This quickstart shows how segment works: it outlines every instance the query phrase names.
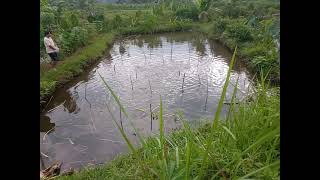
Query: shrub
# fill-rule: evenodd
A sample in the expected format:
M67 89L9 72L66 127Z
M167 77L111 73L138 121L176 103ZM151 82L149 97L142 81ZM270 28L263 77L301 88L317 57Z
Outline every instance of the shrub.
M199 12L197 8L192 6L192 7L179 8L175 13L176 16L180 19L192 19L193 21L197 21L198 19Z
M117 14L112 20L111 22L113 29L117 29L121 27L123 22L123 20L120 15Z
M225 30L227 26L228 22L228 20L226 19L221 18L217 19L214 23L213 30L215 33L222 34Z
M241 22L234 22L236 23L231 23L227 25L226 29L228 36L237 40L237 42L244 42L249 41L253 39L251 34L251 30L250 27Z
M88 22L93 23L95 21L101 21L101 22L105 20L105 19L103 14L99 14L97 15L89 15L87 18Z
M145 32L153 32L156 27L158 23L158 19L157 16L153 15L145 15L143 24L142 25Z
M61 45L60 45L62 50L61 52L61 56L63 57L72 53L77 49L82 46L86 45L88 41L89 37L88 31L85 29L81 27L77 26L78 27L71 28L73 29L69 32L64 31L60 37L61 39Z

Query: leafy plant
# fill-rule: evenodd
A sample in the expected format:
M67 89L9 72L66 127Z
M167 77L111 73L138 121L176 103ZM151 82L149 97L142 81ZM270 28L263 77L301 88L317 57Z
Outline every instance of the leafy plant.
M199 10L194 6L189 6L187 7L183 7L176 10L175 15L180 19L190 19L194 21L197 21L198 20Z
M240 21L236 21L238 22L228 24L226 28L226 32L228 36L235 39L239 42L244 42L252 40L253 38L251 34L251 30L249 26Z

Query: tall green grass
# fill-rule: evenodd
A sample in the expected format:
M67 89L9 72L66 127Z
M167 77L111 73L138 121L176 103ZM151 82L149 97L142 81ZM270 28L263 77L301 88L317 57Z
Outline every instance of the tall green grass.
M119 157L103 166L90 169L85 169L69 177L61 177L58 179L172 179L279 179L280 149L280 115L279 88L270 88L265 81L265 76L262 75L257 87L254 100L245 102L235 103L236 98L235 94L233 94L227 117L228 121L219 120L222 103L227 90L223 90L218 108L213 122L203 120L203 123L197 127L191 127L187 120L183 118L183 114L178 114L179 120L183 123L183 128L164 136L163 130L165 123L163 116L162 97L160 97L159 123L160 127L160 131L158 136L150 137L146 138L144 144L133 153ZM123 131L122 135L128 145L132 144ZM231 75L227 75L225 86L226 88ZM234 60L235 52L228 73L230 73ZM233 92L237 93L237 82ZM120 132L121 128L117 126Z

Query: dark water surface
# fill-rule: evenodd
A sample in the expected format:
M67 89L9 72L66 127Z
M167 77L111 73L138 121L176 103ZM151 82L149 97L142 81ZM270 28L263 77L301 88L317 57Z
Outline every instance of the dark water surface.
M232 54L220 44L194 33L186 32L184 33L174 33L138 36L126 38L116 41L113 47L105 57L90 69L62 88L57 90L41 117L40 124L40 144L44 163L46 167L55 161L63 161L63 169L71 167L78 168L92 164L99 164L110 160L120 153L127 153L127 147L112 120L109 112L106 107L107 103L118 122L120 118L120 109L98 75L99 72L120 99L134 125L143 134L150 134L150 103L155 114L159 112L159 95L163 97L165 129L168 131L179 127L182 123L176 120L174 113L180 109L190 122L195 122L201 118L213 117L224 83ZM238 88L242 91L236 95L241 98L249 85L249 73L239 60L231 76L231 83L234 84L239 76ZM122 115L123 127L131 139L136 139L129 121ZM226 101L230 101L233 89L233 85L229 85L227 93ZM153 126L152 133L158 133L158 120L153 120ZM224 106L223 112L224 114L228 106ZM182 92L183 77L185 76L184 83Z

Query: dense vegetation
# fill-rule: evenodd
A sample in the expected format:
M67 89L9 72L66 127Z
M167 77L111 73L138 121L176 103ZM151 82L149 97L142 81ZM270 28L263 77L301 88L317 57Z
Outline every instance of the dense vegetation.
M233 50L236 44L239 48L240 55L246 59L249 65L255 69L259 73L262 71L266 72L270 71L270 79L279 81L280 75L280 55L279 57L280 49L280 7L278 1L268 0L270 1L232 1L228 3L223 3L223 1L213 1L208 12L212 22L202 27L201 29L212 37L220 40Z
M269 179L279 179L280 136L279 129L279 113L280 113L278 88L269 88L265 80L280 80L280 71L279 67L280 59L280 6L278 0L178 0L172 1L166 0L155 3L149 0L142 0L138 1L130 0L124 1L131 4L98 4L91 0L77 0L55 1L41 0L40 55L43 60L47 56L44 51L43 42L43 32L48 29L53 30L54 38L61 50L60 56L63 61L54 69L41 70L40 90L40 101L45 100L55 89L58 85L66 82L83 71L85 67L98 59L117 36L131 34L151 33L192 29L205 33L211 38L219 40L232 50L238 47L238 53L257 74L268 74L268 77L261 78L257 85L257 90L252 101L244 101L236 106L232 103L228 115L224 121L215 120L211 125L204 125L197 129L190 128L188 124L184 122L184 128L167 136L151 137L141 143L141 148L130 147L132 154L118 158L102 167L88 170L86 169L68 178L73 179L133 179L139 177L143 179L188 179L201 176L204 180L210 177L230 179L242 178ZM180 115L180 121L187 121Z

